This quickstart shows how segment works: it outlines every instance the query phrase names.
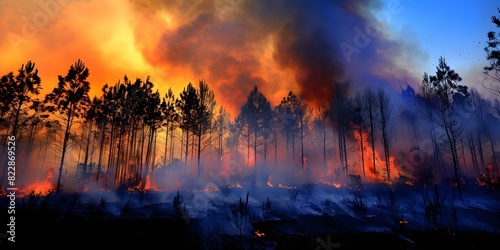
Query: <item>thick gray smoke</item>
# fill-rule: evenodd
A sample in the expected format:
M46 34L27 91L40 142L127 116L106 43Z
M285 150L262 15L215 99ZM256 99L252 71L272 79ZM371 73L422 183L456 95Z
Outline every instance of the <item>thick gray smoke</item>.
M335 95L334 83L349 80L356 86L388 84L398 89L400 84L406 82L417 83L401 62L411 63L412 58L403 58L403 54L419 55L418 46L408 44L401 39L388 36L387 23L391 17L404 11L404 4L394 0L384 7L380 1L330 1L326 0L312 1L203 1L186 3L181 1L136 1L137 11L153 14L163 10L182 20L176 30L164 30L155 50L156 59L166 64L190 68L200 76L195 77L210 79L217 96L226 104L241 105L253 86L257 84L264 94L272 95L281 89L285 93L293 89L301 92L308 103L317 104L322 101L328 103ZM295 83L279 82L279 79L266 79L263 73L278 70L292 72ZM265 41L271 41L275 69L262 64L260 49L266 45Z

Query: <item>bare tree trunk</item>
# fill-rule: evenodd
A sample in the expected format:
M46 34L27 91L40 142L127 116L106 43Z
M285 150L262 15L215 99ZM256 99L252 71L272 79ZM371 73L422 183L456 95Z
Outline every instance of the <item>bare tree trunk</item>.
M275 167L279 166L278 165L278 137L277 139L278 134L276 130L274 130L274 136L273 134L274 138L274 155Z
M198 136L197 151L197 178L200 179L201 175L201 152L202 148L201 146L202 140L201 129L201 125L199 125L200 127Z
M121 150L123 133L124 127L123 122L120 127L120 131L118 136L117 155L115 170L115 183L114 181L115 186L118 184L122 184L121 171L121 165L120 161L121 159Z
M301 161L302 173L304 170L304 132L303 127L304 125L303 118L301 115L300 119L300 123L301 141Z
M114 143L114 135L115 125L113 121L111 128L110 135L109 149L108 158L107 170L106 175L105 187L107 187L109 180L111 173L110 169L111 171L112 160L114 156L114 149L113 151Z
M88 161L89 155L90 141L92 133L92 128L93 128L92 124L91 124L88 132L86 145L84 161L83 171L84 175L84 180L88 179L86 178L88 177L86 172L87 170Z
M362 126L360 124L359 126L360 144L361 158L362 168L363 176L366 177L365 167L364 152L364 143L362 130Z
M185 132L186 136L185 153L184 151L185 156L185 160L186 168L187 168L188 159L189 143L189 130L186 129Z
M174 131L171 127L170 132L170 156L169 163L171 163L173 161L174 157L174 147L173 138L174 140L173 133Z
M473 165L474 171L477 173L479 173L479 167L477 157L477 153L475 148L474 141L472 137L472 134L469 134L468 138L467 136L468 144L471 156L471 160Z
M477 134L478 144L477 142L479 157L481 165L481 169L485 169L486 166L485 163L484 150L483 152L482 138L481 133L478 129Z
M104 152L105 136L105 127L101 127L101 135L99 149L98 164L97 169L96 182L96 186L98 186L98 183L102 166L102 157Z
M70 133L70 129L71 127L73 110L72 109L73 108L72 104L69 110L66 122L66 128L64 136L63 144L62 153L59 170L57 184L56 189L56 193L59 193L61 190L61 181L62 173L64 162L66 151Z

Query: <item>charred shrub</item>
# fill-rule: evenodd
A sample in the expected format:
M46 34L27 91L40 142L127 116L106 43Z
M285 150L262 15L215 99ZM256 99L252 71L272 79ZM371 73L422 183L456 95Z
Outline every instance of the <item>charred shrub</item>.
M180 195L179 191L178 190L175 197L174 195L173 204L173 215L174 219L179 220L183 220L188 218L188 213L186 207L186 206L184 203L183 195Z
M262 213L262 215L263 219L268 221L270 220L271 210L271 202L268 196L267 199L267 200L261 203Z
M229 211L227 215L227 219L231 224L234 230L238 233L241 238L247 229L248 229L252 226L251 222L254 220L254 215L250 213L250 208L248 203L249 193L247 190L246 198L244 202L240 196L239 203L234 203L230 204Z
M454 193L449 201L445 192L442 196L439 192L438 186L434 184L434 191L432 195L426 194L422 198L424 208L426 227L428 230L443 233L452 233L458 231L457 218L457 208L455 205Z
M363 196L360 190L356 190L353 194L353 199L345 198L344 197L344 201L356 215L361 216L362 216L366 215L367 211L367 203L363 200Z

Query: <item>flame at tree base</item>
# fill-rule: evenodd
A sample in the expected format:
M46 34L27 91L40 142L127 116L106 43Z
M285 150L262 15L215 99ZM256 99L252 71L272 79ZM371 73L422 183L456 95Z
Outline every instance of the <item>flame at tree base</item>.
M360 175L365 175L365 178L371 181L384 182L391 183L393 179L397 178L399 176L398 171L395 165L395 158L391 155L388 160L389 166L389 170L387 170L386 166L386 161L379 156L378 152L373 150L368 140L368 133L363 132L360 136L360 132L354 129L354 136L359 143L359 144L364 146L359 152L361 165L359 170L355 170ZM361 169L364 165L364 169L365 170Z
M54 183L53 182L54 174L54 170L55 169L51 168L47 171L47 174L44 180L40 181L36 181L33 183L26 186L20 190L21 195L22 194L32 194L36 195L45 196L51 193L55 192L56 187Z
M160 190L156 184L152 181L150 176L149 174L145 176L146 181L145 179L144 187L142 187L142 179L134 189L145 191L149 191L147 190L154 191L160 191Z

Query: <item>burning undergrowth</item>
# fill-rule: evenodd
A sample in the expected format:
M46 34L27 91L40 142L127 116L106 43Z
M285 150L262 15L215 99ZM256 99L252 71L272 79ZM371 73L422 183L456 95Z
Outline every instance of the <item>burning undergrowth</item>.
M124 190L91 191L76 193L49 193L45 195L37 195L33 193L16 198L20 228L32 223L100 223L105 224L115 221L130 223L138 221L164 221L165 225L177 225L176 229L199 238L199 245L240 245L247 246L251 244L264 245L279 242L283 245L286 239L301 239L308 243L315 242L318 236L352 231L386 233L399 235L412 230L451 234L467 231L495 232L499 230L498 211L492 209L500 204L495 190L474 184L463 185L466 189L461 199L456 193L453 185L438 185L428 188L417 185L364 182L353 175L350 181L341 184L324 180L313 183L281 183L278 177L268 179L259 186L242 180L231 180L229 185L184 185L168 191L130 189ZM446 223L439 224L441 218L446 218ZM2 198L2 203L8 202L6 198ZM435 231L439 225L439 232Z

